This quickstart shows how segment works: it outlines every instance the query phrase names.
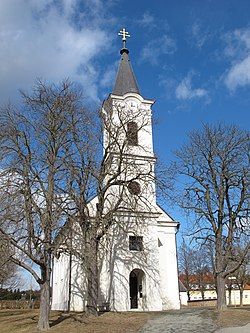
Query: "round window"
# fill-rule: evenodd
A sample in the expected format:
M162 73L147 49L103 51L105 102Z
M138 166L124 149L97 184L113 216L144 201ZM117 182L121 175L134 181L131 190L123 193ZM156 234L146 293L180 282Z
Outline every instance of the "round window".
M129 192L134 195L139 195L141 191L140 185L139 183L135 181L131 181L128 185Z

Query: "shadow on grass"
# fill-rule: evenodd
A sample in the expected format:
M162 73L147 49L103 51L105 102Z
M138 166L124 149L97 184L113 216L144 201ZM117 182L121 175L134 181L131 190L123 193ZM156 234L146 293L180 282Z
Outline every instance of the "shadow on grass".
M98 315L96 316L82 312L83 313L75 312L63 312L59 314L58 313L58 318L54 319L50 319L50 326L52 327L57 325L66 320L72 320L80 323L84 323L86 324L93 320L94 319L96 319L104 315L108 311L101 311L103 312L98 312Z
M15 310L10 309L6 310L1 310L0 313L0 317L10 317L20 315L22 315L27 313L27 312L26 308L25 310Z
M73 318L72 314L68 313L61 313L58 318L54 319L50 319L50 327L51 327L55 326L68 319Z

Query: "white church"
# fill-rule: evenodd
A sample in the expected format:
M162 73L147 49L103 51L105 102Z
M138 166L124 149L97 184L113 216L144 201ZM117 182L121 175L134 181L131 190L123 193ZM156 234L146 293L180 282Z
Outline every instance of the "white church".
M103 105L102 113L111 116L111 125L115 131L118 127L123 129L116 139L118 143L124 143L122 152L126 166L120 177L124 180L131 179L124 193L124 202L121 209L117 210L116 217L117 222L113 225L104 241L105 245L103 252L99 259L99 278L98 305L100 309L106 308L112 311L157 311L180 308L178 281L176 242L176 234L180 224L173 220L156 202L154 169L156 160L153 149L152 124L152 107L154 101L141 96L135 76L133 72L129 57L129 52L126 46L126 38L130 36L124 29L120 32L123 42L123 47L120 52L121 58L113 90ZM86 306L86 281L83 269L77 258L63 251L53 258L52 287L52 310L59 310L84 311ZM110 168L110 177L115 167L116 156L120 154L113 144L110 153L113 163ZM104 126L104 148L109 146L111 136ZM96 205L98 201L97 197L89 201L89 209L95 214ZM113 198L117 198L121 190L118 184L112 191Z

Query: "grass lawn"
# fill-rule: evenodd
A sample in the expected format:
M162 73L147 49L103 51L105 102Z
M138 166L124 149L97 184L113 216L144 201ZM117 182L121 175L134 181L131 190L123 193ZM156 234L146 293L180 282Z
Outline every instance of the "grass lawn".
M143 312L131 312L115 313L111 312L102 314L98 317L86 317L83 315L75 313L64 313L57 311L52 311L50 319L51 327L50 332L61 333L135 333L151 318L160 314L159 313ZM0 333L18 333L20 332L33 333L37 332L36 327L38 319L38 310L0 310ZM231 308L220 314L217 313L215 309L207 309L206 315L211 316L216 323L220 327L243 326L250 322L250 307L246 308ZM183 310L183 315L185 315L185 310ZM167 310L164 314L168 315Z
M153 314L147 313L130 312L126 313L105 313L96 318L97 317L85 317L79 314L73 313L68 314L57 311L52 311L50 319L51 327L50 332L61 333L133 333L138 331L138 329L142 327ZM22 332L33 333L37 332L36 327L38 319L38 310L0 310L0 333L17 333Z

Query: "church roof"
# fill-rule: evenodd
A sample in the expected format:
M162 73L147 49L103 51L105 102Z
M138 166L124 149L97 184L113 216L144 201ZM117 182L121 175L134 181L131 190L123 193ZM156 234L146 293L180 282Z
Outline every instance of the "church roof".
M187 290L187 289L181 280L179 278L178 282L179 286L179 292L186 292Z
M138 85L130 62L129 55L129 50L125 48L124 48L120 50L121 57L120 62L116 78L115 84L113 90L113 94L122 96L127 93L131 92L140 94Z

